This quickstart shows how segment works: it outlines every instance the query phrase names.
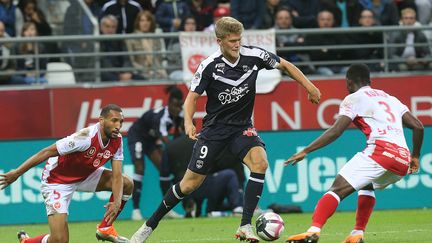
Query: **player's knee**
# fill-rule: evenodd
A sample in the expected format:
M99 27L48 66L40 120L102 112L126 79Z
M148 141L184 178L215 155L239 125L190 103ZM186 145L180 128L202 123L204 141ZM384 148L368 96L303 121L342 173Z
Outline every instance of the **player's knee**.
M133 181L129 176L125 175L123 175L123 190L124 194L128 195L132 194L134 185L133 182Z
M67 235L59 234L52 234L54 235L50 235L49 240L50 243L68 243L69 241L69 237Z
M268 167L268 162L267 160L263 158L264 159L259 159L253 162L251 168L249 169L253 172L258 173L265 173Z

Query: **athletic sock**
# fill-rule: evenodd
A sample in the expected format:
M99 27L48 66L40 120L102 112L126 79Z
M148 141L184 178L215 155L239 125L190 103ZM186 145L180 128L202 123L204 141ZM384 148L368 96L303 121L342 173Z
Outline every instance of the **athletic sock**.
M133 203L133 208L135 209L139 209L140 207L140 201L142 186L142 181L143 175L138 174L134 174L133 177L134 186L133 191L132 197Z
M130 195L123 195L122 198L121 204L120 208L115 217L113 221L114 222L118 216L120 214L126 203L129 199L132 196ZM101 228L108 227L112 225L112 224L113 223L109 224L106 222L106 218L104 217L98 227ZM111 196L109 200L109 202L113 202L114 201L113 194L111 194Z
M26 239L24 242L25 243L45 243L49 242L46 240L49 238L49 234L44 234L42 235L41 235L31 238Z
M326 222L328 218L329 218L333 215L337 208L340 201L340 200L339 196L335 193L331 191L328 191L328 192L324 194L318 202L314 211L312 219L312 225L321 229Z
M356 224L354 228L356 230L360 230L364 231L371 215L376 201L374 191L370 190L361 190L359 191L358 192L358 199L356 215Z
M264 182L265 174L263 174L251 172L250 177L247 183L245 191L244 200L243 214L242 215L241 226L248 224L251 224L251 220L255 209L261 196L263 188Z
M148 220L147 219L146 225L150 227L154 230L157 226L160 220L184 198L185 194L182 193L180 189L179 183L177 183L169 190L168 190L163 199L161 203L157 209Z

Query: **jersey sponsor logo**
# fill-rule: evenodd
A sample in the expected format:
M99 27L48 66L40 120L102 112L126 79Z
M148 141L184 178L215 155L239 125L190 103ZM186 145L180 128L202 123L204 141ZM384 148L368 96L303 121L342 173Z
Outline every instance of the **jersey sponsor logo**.
M107 151L104 151L103 158L107 159L111 157L112 155L110 151L109 150L105 150Z
M95 154L96 150L96 148L92 146L93 147L90 147L87 151L85 155L86 158L90 158Z
M99 160L101 159L95 159L93 162L93 166L96 167L98 167L99 166L101 161Z
M215 66L215 68L217 72L222 72L220 73L224 74L225 63L217 63Z
M246 84L242 87L232 87L231 90L227 89L223 92L219 93L218 98L220 101L222 105L233 103L238 101L249 92L248 85L249 84Z
M197 160L196 163L196 168L201 169L203 167L204 163L202 160Z

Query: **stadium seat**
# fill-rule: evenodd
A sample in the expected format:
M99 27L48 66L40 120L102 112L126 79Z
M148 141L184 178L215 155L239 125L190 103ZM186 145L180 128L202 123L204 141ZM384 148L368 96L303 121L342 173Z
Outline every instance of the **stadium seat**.
M75 84L76 83L74 74L72 68L68 63L60 62L51 62L47 64L47 69L46 78L48 82L48 84L55 85Z

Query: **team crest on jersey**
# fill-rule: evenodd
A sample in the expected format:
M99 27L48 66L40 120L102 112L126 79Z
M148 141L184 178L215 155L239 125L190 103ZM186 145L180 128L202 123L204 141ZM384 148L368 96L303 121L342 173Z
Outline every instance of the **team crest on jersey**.
M96 148L94 147L90 147L87 151L86 155L85 156L86 158L90 158L95 154L96 150Z
M239 100L249 92L248 86L247 82L246 84L237 88L238 87L232 87L230 91L230 89L227 89L223 92L219 93L218 98L222 104L223 105L228 104L239 101Z
M246 72L248 72L250 70L249 66L245 65L241 66L243 67L243 71Z
M93 166L96 167L98 167L99 166L101 161L99 159L95 159L93 162Z
M74 148L75 146L75 142L73 141L69 141L68 144L69 148Z
M201 169L203 166L204 162L201 160L197 160L196 163L196 168Z
M111 157L111 152L109 150L105 150L107 151L104 151L103 158L107 159Z
M216 71L218 72L222 72L220 73L224 74L225 63L219 63L215 65Z
M55 202L53 206L53 207L57 210L61 208L61 203L59 202Z

